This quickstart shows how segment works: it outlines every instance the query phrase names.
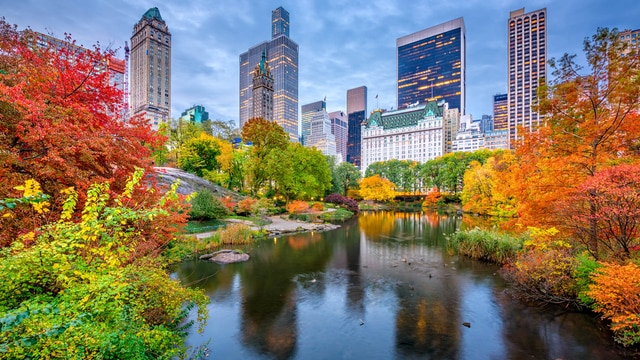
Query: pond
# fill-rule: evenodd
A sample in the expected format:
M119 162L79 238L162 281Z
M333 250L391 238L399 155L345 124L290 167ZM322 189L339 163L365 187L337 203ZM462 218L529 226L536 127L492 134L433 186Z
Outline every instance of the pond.
M510 296L496 266L447 253L445 235L470 224L459 216L418 213L371 212L362 214L333 231L282 236L262 241L247 249L252 259L245 263L223 265L195 260L182 262L174 275L186 284L203 288L210 298L209 319L203 333L190 332L187 343L192 346L206 344L211 358L224 359L579 359L621 359L608 333L592 314L573 313L556 308L540 309L524 305Z

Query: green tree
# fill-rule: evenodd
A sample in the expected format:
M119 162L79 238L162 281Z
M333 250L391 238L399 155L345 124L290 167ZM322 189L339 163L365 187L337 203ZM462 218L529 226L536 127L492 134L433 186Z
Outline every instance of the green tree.
M217 120L206 120L202 122L202 127L203 131L210 135L226 141L230 142L237 138L241 137L240 129L236 127L234 120L223 121L215 119Z
M331 186L331 172L325 156L318 150L314 148L307 148L298 143L290 143L284 152L272 152L268 162L273 165L273 177L275 181L277 192L285 197L287 201L295 199L305 199L318 198L322 197Z
M333 192L343 194L341 195L346 196L349 189L357 189L359 185L359 182L362 177L360 170L352 164L347 162L343 162L334 168L332 179L333 187Z
M278 158L276 153L285 151L289 142L289 137L281 126L276 123L260 118L251 118L245 124L242 129L242 138L245 143L251 143L249 154L245 168L245 175L252 194L255 196L268 185L271 189L272 184L270 180L281 166L278 162L273 160Z

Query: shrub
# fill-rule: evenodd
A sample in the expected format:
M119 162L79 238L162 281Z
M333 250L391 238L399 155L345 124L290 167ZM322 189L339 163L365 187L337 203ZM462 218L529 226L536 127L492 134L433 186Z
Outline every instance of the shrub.
M220 201L225 208L226 208L229 213L233 213L237 204L238 203L234 202L232 198L228 196L222 198L220 198Z
M247 198L238 202L237 207L237 211L235 212L239 215L250 215L255 213L256 212L256 208L255 207L258 202L258 200L251 198Z
M640 295L640 267L633 263L624 265L604 263L602 268L597 270L593 279L594 283L589 286L588 296L594 300L593 309L611 322L610 328L614 332L615 340L625 346L640 344Z
M322 203L316 202L312 205L311 209L315 211L323 211L324 209L324 205Z
M574 274L574 278L576 279L578 298L582 304L591 307L595 301L592 298L588 296L588 292L589 288L594 282L592 277L598 268L602 267L602 264L598 263L592 256L585 252L576 256L577 264Z
M358 202L351 198L343 196L337 193L333 193L325 197L325 202L335 204L341 206L346 209L352 212L358 214L359 210Z
M320 218L323 220L328 221L342 221L346 220L350 218L354 215L354 213L348 210L340 208L339 207L336 211L326 212L322 214Z
M218 219L228 215L227 209L210 191L205 189L198 192L191 200L191 205L192 207L189 214L192 218L197 220L212 219Z
M286 205L286 210L291 214L298 214L306 211L309 209L309 205L306 201L302 201L296 200L297 201L293 201Z

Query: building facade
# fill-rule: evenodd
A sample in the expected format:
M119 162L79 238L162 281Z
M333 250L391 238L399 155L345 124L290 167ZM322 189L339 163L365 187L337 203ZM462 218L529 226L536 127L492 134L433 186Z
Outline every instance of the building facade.
M311 133L311 125L313 118L316 113L322 112L326 112L326 102L322 100L311 103L302 105L301 108L301 119L300 136L299 140L301 144L306 146L309 140Z
M253 69L261 60L263 51L266 52L267 62L270 66L273 79L273 120L284 128L289 135L291 141L298 141L298 44L289 38L289 14L284 8L280 7L272 11L272 39L251 47L247 52L241 54L239 58L240 73L239 86L240 90L239 97L240 102L239 117L239 124L241 128L253 114Z
M348 118L346 114L342 111L335 111L329 113L329 117L331 122L331 133L334 135L336 144L336 151L342 161L345 161L347 156L348 127Z
M465 74L466 52L465 27L463 19L459 18L417 32L400 38L396 39L397 63L397 108L401 109L413 104L424 104L429 101L436 101L443 100L449 104L449 109L457 108L461 115L465 113L466 96L465 91Z
M204 106L200 105L193 105L193 106L181 113L180 119L184 121L189 121L195 123L202 123L205 121L209 120L209 113L206 111Z
M347 90L347 145L345 161L349 162L358 168L361 168L361 127L367 117L367 86L361 86L359 87Z
M541 120L541 116L531 108L537 103L537 90L540 82L546 82L547 42L547 25L546 8L526 13L524 8L511 12L508 22L508 120L509 140L511 149L522 136L519 132L519 128L529 131L535 129Z
M314 147L321 151L325 155L332 156L336 156L336 142L335 137L332 133L331 121L329 115L326 110L326 104L323 100L309 104L303 105L302 108L302 117L308 120L308 135L301 136L302 141L304 146L309 147Z
M158 129L158 124L170 121L171 113L171 36L168 26L162 18L157 6L148 10L134 27L131 39L130 66L130 102L131 112L133 116L144 113L154 129Z
M632 30L627 30L619 31L619 36L621 40L622 40L628 44L625 54L629 54L633 50L635 50L637 55L640 45L640 29Z
M493 112L494 126L494 130L508 130L508 110L507 112L508 104L508 94L497 94L493 96Z
M374 162L391 160L392 159L417 161L422 163L435 158L444 154L446 138L444 124L445 118L450 117L448 105L443 101L430 101L425 104L408 107L404 109L388 112L374 111L362 126L362 164L361 169L364 173L368 166ZM458 109L452 109L456 114Z
M269 121L273 121L273 104L274 90L273 86L274 82L272 74L266 59L266 51L263 50L261 62L255 67L253 74L253 86L252 91L253 105L252 107L253 113L252 117L257 118L262 118Z

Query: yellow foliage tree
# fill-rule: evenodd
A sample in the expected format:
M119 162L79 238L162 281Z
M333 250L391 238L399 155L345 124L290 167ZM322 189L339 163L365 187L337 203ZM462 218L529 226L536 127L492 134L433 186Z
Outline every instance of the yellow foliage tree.
M364 200L385 201L389 201L394 199L395 195L395 185L390 181L388 179L382 178L378 175L375 175L362 179L360 183L360 195Z

